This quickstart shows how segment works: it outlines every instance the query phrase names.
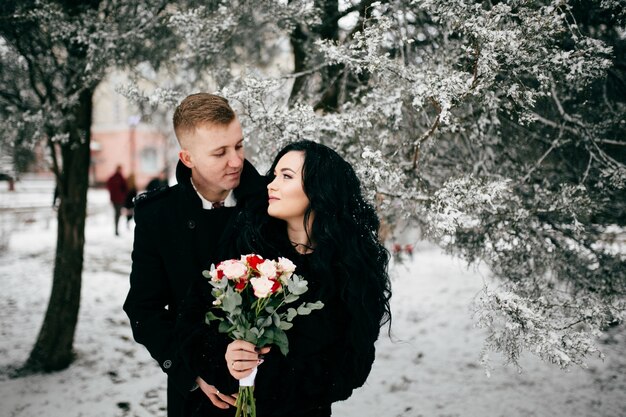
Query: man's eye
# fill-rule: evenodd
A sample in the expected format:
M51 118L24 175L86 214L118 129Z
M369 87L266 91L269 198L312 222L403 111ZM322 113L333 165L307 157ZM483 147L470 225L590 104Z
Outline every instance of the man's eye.
M225 155L225 152L222 152L220 153L213 154L215 155L213 156L220 157Z
M236 144L236 149L240 149L243 148L243 144L238 144L237 146Z

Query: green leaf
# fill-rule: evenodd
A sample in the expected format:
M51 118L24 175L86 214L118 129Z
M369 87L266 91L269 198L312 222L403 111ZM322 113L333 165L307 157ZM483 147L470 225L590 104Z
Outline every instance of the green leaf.
M212 278L210 274L210 271L208 270L203 270L202 273L203 277L208 278L206 279L210 279Z
M231 329L232 329L236 328L230 324L226 321L222 321L221 323L220 321L219 327L218 329L220 333L230 333Z
M250 330L252 329L246 329L245 333L244 334L244 338L242 338L246 341L256 345L258 339L256 335Z
M307 285L307 281L298 276L294 274L287 282L287 286L290 293L296 295L301 295L305 293L308 289Z
M275 329L274 336L274 343L280 350L282 354L286 356L287 355L289 350L288 339L286 334L283 329L277 328L279 329Z
M294 294L289 294L285 297L284 302L286 304L291 303L299 299L299 296Z
M280 324L281 320L279 315L275 313L271 316L271 319L274 325L278 327L280 326Z
M318 300L319 301L317 301L313 303L308 303L306 304L309 309L314 310L319 310L323 308L324 306L323 302L322 302Z
M265 331L263 335L258 339L257 344L259 346L271 345L274 341L274 333L275 335L274 328L269 328L265 329Z
M311 308L310 310L307 306L306 308L306 304L301 304L297 309L297 313L300 315L307 315L311 313Z
M238 306L240 306L242 302L242 298L240 294L234 291L229 287L226 292L222 301L222 308L225 312L230 313L234 313Z
M287 321L291 322L297 315L298 314L295 308L289 308L287 311Z
M209 311L208 313L207 311L205 318L205 323L207 324L211 324L208 322L215 320L223 321L223 318L216 316L213 312Z
M279 327L280 329L284 330L288 330L293 327L293 324L289 322L283 321L284 322L280 322Z
M257 326L260 328L265 328L271 325L272 324L272 320L271 316L266 316L268 317L260 317L257 321Z
M265 311L270 314L271 314L275 312L275 308L272 306L267 306L265 309Z

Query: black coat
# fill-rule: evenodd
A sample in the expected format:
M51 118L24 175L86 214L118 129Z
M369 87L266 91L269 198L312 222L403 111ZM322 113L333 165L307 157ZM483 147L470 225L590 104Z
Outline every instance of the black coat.
M176 317L181 301L185 296L191 283L212 262L216 262L215 253L222 236L228 236L237 213L248 205L267 201L265 182L252 165L245 161L240 184L234 191L237 202L237 207L214 210L204 210L200 199L190 183L191 170L179 162L176 173L178 185L139 195L136 199L135 218L136 223L130 279L130 289L123 307L129 318L135 340L144 345L168 375L168 417L180 417L183 403L198 375L191 371L182 356L174 332Z
M355 388L362 386L370 372L375 355L375 336L362 346L352 346L347 336L347 327L351 325L350 315L340 298L335 283L338 278L330 275L321 275L313 271L310 264L310 255L301 255L284 243L278 253L260 253L267 258L276 259L278 255L289 257L297 266L296 273L307 278L309 289L296 303L321 301L325 304L324 309L313 311L309 316L298 316L293 320L294 327L287 331L290 349L286 358L275 345L259 367L255 382L255 393L258 417L321 417L330 416L331 406L333 402L347 399ZM211 287L206 278L196 279L180 312L178 329L182 339L181 346L199 374L207 373L207 378L212 378L218 390L230 394L237 392L238 387L226 369L224 357L225 349L215 348L224 336L217 333L215 323L211 326L204 324L205 313L212 307ZM234 408L225 412L217 409L201 392L195 392L186 400L185 417L234 415ZM359 350L360 361L354 364L355 349ZM233 253L224 258L238 258L241 253ZM241 226L235 230L241 232Z

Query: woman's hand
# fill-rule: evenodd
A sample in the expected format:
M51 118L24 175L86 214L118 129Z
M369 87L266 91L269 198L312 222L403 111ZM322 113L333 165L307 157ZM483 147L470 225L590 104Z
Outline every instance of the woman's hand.
M226 351L225 358L229 372L235 379L239 380L251 374L253 369L263 362L263 355L267 354L270 350L270 347L257 348L254 344L241 340L236 340L229 344Z

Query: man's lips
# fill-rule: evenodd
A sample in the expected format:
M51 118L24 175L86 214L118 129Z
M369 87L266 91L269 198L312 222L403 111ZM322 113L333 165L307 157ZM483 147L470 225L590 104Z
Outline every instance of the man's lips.
M273 196L269 196L268 200L270 201L268 202L279 200L279 198Z

